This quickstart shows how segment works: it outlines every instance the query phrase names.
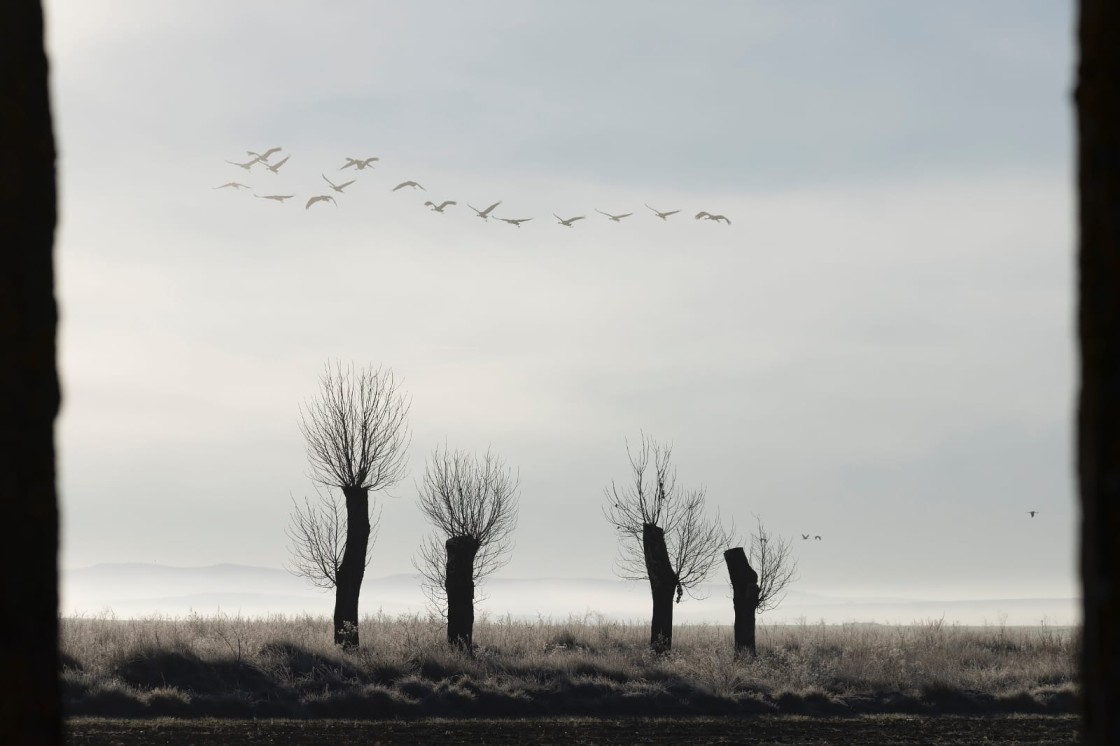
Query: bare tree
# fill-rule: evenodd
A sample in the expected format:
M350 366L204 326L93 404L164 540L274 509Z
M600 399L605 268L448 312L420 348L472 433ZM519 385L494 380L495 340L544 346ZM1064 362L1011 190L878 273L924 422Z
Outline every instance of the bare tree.
M511 548L510 537L516 525L518 508L518 479L500 458L489 451L481 458L459 451L449 451L437 448L427 462L423 482L418 489L420 508L436 529L436 535L423 542L416 565L425 579L425 591L438 610L446 609L448 643L468 649L473 645L474 595L476 583L506 564Z
M757 530L751 537L749 557L742 547L736 547L723 552L733 590L734 626L735 645L737 653L746 650L753 654L756 649L755 616L778 606L784 598L787 588L796 578L797 563L792 553L792 540L775 536L768 531L760 518L756 514Z
M327 590L337 588L339 570L345 554L347 527L345 502L340 500L337 494L329 491L325 494L317 488L318 500L314 506L305 495L303 505L293 499L293 508L287 533L290 540L291 559L288 570L294 575L305 578L314 586ZM380 508L377 515L369 515L370 531L365 558L364 567L369 567L379 525Z
M673 601L680 602L686 592L695 598L693 590L709 576L728 538L718 519L710 519L705 515L706 494L703 488L686 490L677 485L675 468L671 464L672 447L658 443L642 433L640 446L635 454L627 441L627 451L632 471L632 481L621 488L614 482L604 491L608 502L604 512L608 520L620 533L619 575L627 579L649 581L652 595L651 648L656 652L663 653L671 650Z
M304 437L313 478L324 486L341 489L345 499L345 537L340 558L332 571L335 594L334 624L335 643L347 648L358 646L358 604L361 585L367 563L371 530L369 493L388 488L404 477L407 450L410 440L406 420L410 404L389 370L366 368L357 371L328 363L321 376L319 396L300 408L300 428ZM330 560L341 527L329 513L321 515L325 533L317 533L318 550L302 545L306 555L319 551L322 559ZM333 521L335 534L332 540L330 525Z

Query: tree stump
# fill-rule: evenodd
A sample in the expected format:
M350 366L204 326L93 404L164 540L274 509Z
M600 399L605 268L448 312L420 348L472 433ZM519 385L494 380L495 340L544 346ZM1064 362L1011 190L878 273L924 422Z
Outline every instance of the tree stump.
M756 615L759 602L759 594L758 575L750 565L743 547L736 547L723 552L733 590L734 626L735 653L739 654L746 650L753 656L756 652Z

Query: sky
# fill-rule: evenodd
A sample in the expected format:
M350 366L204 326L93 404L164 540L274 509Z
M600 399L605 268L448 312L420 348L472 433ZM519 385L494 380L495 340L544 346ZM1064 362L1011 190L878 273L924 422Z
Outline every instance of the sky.
M437 445L500 454L520 475L520 518L505 578L613 578L618 546L602 511L605 487L628 478L626 443L644 433L671 444L681 484L706 489L713 512L747 530L759 515L770 531L793 538L804 592L966 599L1076 595L1071 419L1074 395L1072 4L1040 0L922 3L867 2L261 3L48 0L46 4L61 197L56 249L63 403L58 429L65 568L113 562L284 567L291 499L315 494L296 417L328 360L391 368L411 398L408 477L377 499L384 513L369 575L406 574L427 527L415 501L426 458ZM274 145L292 158L277 174L227 164ZM303 208L308 196L329 193L323 177L357 180L332 204ZM533 219L520 227L475 218L469 209L501 200L497 216ZM338 170L348 156L382 159L362 173ZM426 199L458 201L441 216L423 206ZM700 210L727 215L731 225L692 218ZM283 205L252 194L297 194ZM588 217L566 229L551 215ZM645 205L680 213L659 221ZM427 189L390 191L409 178ZM614 224L594 210L632 215ZM252 190L214 189L235 180Z

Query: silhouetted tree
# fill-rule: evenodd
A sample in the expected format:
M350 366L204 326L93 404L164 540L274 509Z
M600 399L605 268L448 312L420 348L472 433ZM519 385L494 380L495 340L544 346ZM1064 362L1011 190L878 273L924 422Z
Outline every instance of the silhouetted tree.
M774 536L765 527L761 519L756 516L757 526L756 532L751 537L749 558L741 546L723 552L733 590L734 626L735 647L737 652L747 650L753 655L756 651L756 615L777 607L784 598L786 589L796 578L796 561L792 553L792 540Z
M489 451L481 458L459 451L452 451L436 449L427 463L423 482L419 489L419 502L421 510L437 530L437 536L428 538L422 545L416 565L425 578L424 589L434 606L446 614L448 643L470 650L473 644L474 594L476 583L506 564L511 549L510 536L516 525L518 506L518 480L500 458Z
M1084 628L1081 664L1086 744L1120 744L1120 543L1116 540L1120 533L1120 42L1120 5L1112 0L1081 0L1078 30L1080 53L1076 95L1078 133L1079 235L1079 322L1081 380L1077 428L1077 463L1081 508L1081 569Z
M56 744L62 742L60 690L58 680L58 515L54 429L60 401L56 348L57 311L54 294L53 240L56 221L55 153L42 8L38 0L6 0L0 3L0 307L0 524L4 526L1 596L4 602L0 630L0 744Z
M406 452L410 440L406 420L409 404L389 370L383 368L355 370L328 363L321 377L319 396L301 407L300 428L304 436L313 479L326 486L341 489L345 500L345 538L340 561L331 571L335 593L334 623L336 644L346 647L358 646L358 606L360 590L367 562L371 530L369 493L390 487L404 476ZM317 551L304 546L306 556L317 552L329 561L332 550L329 542L320 541ZM330 520L325 517L323 527L329 532Z
M314 506L306 496L302 505L293 499L293 508L287 533L289 537L291 557L289 569L294 575L308 579L312 585L324 589L333 589L337 587L339 573L345 553L347 530L346 506L336 493L329 491L325 493L317 489L318 500ZM372 550L376 540L379 518L372 516L372 505L369 517L370 529L365 558L364 567L368 567L372 557Z
M627 450L632 472L632 481L620 489L614 482L605 491L607 502L604 514L620 533L620 558L618 572L622 578L649 581L653 604L650 645L655 652L665 653L671 650L674 593L677 603L707 578L727 543L727 535L717 519L713 520L705 516L706 496L704 489L684 490L676 484L676 469L671 466L671 446L659 444L642 433L640 446L635 454L627 441Z

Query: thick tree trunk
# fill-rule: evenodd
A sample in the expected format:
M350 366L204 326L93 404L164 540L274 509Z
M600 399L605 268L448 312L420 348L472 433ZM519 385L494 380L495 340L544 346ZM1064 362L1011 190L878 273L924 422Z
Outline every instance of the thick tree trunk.
M736 547L723 552L733 590L734 628L734 638L736 654L746 650L753 656L756 652L756 615L759 602L759 594L758 575L750 565L743 547Z
M1120 5L1113 0L1081 0L1079 24L1080 61L1076 94L1078 117L1078 176L1080 197L1079 322L1081 381L1078 420L1078 471L1081 506L1081 565L1084 623L1081 669L1083 690L1085 742L1097 744L1120 744L1120 555L1117 538L1120 534L1120 42Z
M342 489L345 497L347 517L347 534L342 563L338 569L334 615L335 643L345 648L355 648L359 645L358 614L359 597L365 569L365 562L370 532L368 490L356 487L347 487Z
M669 652L672 646L673 598L678 586L678 579L669 558L663 529L653 524L643 524L643 550L648 579L650 583L653 605L650 645L655 653L664 654Z
M474 563L480 544L475 538L468 536L456 536L446 539L445 589L447 598L447 639L449 644L463 648L468 651L473 649L474 596Z
M60 397L56 363L57 310L53 290L53 244L56 215L55 149L53 140L41 4L36 0L5 0L0 3L0 388L0 526L4 527L0 592L5 610L0 615L0 744L57 744L62 742L58 672L58 606L57 583L58 518L55 469L54 428Z

